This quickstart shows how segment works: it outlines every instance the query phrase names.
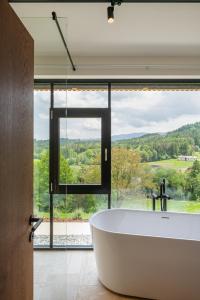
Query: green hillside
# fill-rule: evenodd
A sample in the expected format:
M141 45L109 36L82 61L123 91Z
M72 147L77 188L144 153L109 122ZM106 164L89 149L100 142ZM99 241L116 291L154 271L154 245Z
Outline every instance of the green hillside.
M112 141L112 147L124 147L129 149L133 149L137 150L140 154L141 160L143 162L151 162L171 159L175 159L180 155L192 155L196 152L198 153L200 149L200 122L196 122L196 123L183 126L176 130L163 134L153 133L155 134L147 134L140 137L116 141ZM61 151L65 158L70 160L69 163L71 164L90 163L91 156L97 156L100 152L100 142L96 140L79 140L61 139ZM49 140L35 140L34 158L37 159L41 156L40 155L43 150L48 150L49 144Z
M151 162L155 161L171 159L176 158L180 155L193 155L194 152L198 152L200 148L200 122L197 123L186 125L176 130L162 135L160 134L148 134L141 137L127 140L123 140L113 143L113 146L117 146L126 147L138 150L141 156L141 160L144 162Z

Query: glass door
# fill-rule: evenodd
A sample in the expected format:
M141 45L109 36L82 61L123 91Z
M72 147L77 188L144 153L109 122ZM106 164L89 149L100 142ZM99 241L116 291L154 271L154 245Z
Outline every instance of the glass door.
M53 247L91 247L92 243L89 223L88 221L91 215L100 210L108 208L108 195L111 191L111 122L110 109L108 106L108 87L105 85L88 85L54 84L53 89L54 103L50 110L50 193L52 198L53 208Z

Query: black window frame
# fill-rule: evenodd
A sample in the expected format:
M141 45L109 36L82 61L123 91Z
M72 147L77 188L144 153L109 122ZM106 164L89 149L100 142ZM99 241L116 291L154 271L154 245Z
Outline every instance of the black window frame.
M51 189L51 193L56 194L109 194L111 191L111 125L110 110L107 108L73 108L51 108L50 111L50 139L51 143L50 152L50 173ZM59 180L59 176L60 146L60 118L100 118L101 120L101 184L61 184Z

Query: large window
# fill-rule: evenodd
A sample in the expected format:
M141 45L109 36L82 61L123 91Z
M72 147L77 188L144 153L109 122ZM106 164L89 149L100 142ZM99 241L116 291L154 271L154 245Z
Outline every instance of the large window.
M160 184L165 178L166 184L166 192L171 198L168 202L168 210L180 212L200 212L200 192L199 188L200 170L200 95L199 86L184 84L179 83L169 84L146 84L139 86L135 84L112 85L112 195L112 207L122 207L147 210L152 210L152 194L160 195ZM160 210L160 198L156 202L156 209Z
M103 209L118 207L147 210L152 210L152 193L159 194L159 186L164 178L166 182L166 192L172 199L168 200L168 211L200 213L200 205L200 83L196 81L143 81L135 80L131 82L107 81L71 81L67 84L61 81L37 81L35 85L34 158L34 209L36 214L45 218L42 226L38 228L35 240L35 246L68 247L86 247L91 246L91 238L88 220L93 213ZM156 209L160 211L160 201L156 199Z

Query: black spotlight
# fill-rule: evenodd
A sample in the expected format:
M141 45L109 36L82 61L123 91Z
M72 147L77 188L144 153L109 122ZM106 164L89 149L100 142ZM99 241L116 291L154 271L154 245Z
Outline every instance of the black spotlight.
M114 6L116 5L120 6L122 1L120 1L112 0L111 3L111 7L110 5L107 9L108 21L108 23L113 23L114 21Z
M108 22L109 23L113 23L114 21L114 6L110 6L107 8Z

